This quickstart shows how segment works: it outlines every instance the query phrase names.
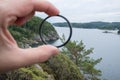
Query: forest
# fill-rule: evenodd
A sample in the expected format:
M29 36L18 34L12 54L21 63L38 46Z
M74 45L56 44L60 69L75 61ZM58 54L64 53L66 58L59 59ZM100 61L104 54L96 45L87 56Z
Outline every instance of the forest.
M43 63L39 63L34 65L27 66L16 70L0 74L0 80L101 80L100 75L101 77L102 73L101 70L95 68L95 66L101 62L102 58L94 59L89 56L89 55L93 53L94 48L86 49L86 45L81 41L71 41L60 50L60 54L57 55L52 57L47 61ZM37 17L34 16L31 20L24 24L25 25L19 26L13 25L9 27L9 30L17 42L19 46L20 47L25 48L34 47L30 44L38 43L41 42L33 38L37 35L39 35L39 27L40 23L42 20L41 18ZM50 34L52 37L56 37L57 36L52 36L54 35L52 34L57 35L57 33L55 29L54 30L53 26L48 22L45 23L45 28L44 35L49 38L51 38ZM27 45L29 45L28 47L24 47ZM64 43L64 38L63 41ZM49 33L49 37L48 35ZM39 45L40 47L40 44Z
M102 29L107 29L112 30L119 29L120 31L120 22L89 22L87 23L71 23L72 27L78 28L82 28L95 29L93 28ZM55 26L66 27L68 26L67 23L63 22L61 23L54 23Z

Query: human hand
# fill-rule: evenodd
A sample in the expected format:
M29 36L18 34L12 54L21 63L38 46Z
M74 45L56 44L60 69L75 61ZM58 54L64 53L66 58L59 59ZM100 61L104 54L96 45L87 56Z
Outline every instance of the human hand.
M59 14L59 11L50 3L44 0L0 0L0 72L8 71L10 70L19 68L25 66L37 63L46 61L46 60L52 56L57 54L59 52L57 48L52 46L48 45L41 46L36 48L22 49L17 46L16 42L13 38L9 32L7 28L9 25L14 24L20 25L24 23L34 15L35 11L45 12L47 14L51 16Z

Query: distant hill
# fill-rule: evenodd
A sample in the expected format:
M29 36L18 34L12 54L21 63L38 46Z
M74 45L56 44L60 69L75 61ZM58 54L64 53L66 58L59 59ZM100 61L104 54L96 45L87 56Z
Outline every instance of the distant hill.
M87 28L94 29L92 28L105 29L120 29L120 22L91 22L87 23L71 23L72 27L79 28ZM61 27L67 27L68 26L67 23L63 22L64 23L54 23L53 25Z

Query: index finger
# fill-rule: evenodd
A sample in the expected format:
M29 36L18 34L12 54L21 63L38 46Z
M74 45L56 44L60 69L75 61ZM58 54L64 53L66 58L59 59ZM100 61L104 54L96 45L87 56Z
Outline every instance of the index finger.
M33 0L34 6L35 11L45 12L47 14L51 16L58 15L59 14L59 10L49 2L45 0Z

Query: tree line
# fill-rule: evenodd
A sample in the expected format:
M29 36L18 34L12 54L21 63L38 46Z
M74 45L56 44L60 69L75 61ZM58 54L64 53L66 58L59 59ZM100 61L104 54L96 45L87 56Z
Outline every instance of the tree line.
M71 23L72 27L79 28L87 28L91 29L95 28L100 29L107 29L111 30L118 29L120 30L120 22L90 22L88 23ZM69 25L65 22L61 22L63 23L54 23L55 26L63 27L67 27Z

